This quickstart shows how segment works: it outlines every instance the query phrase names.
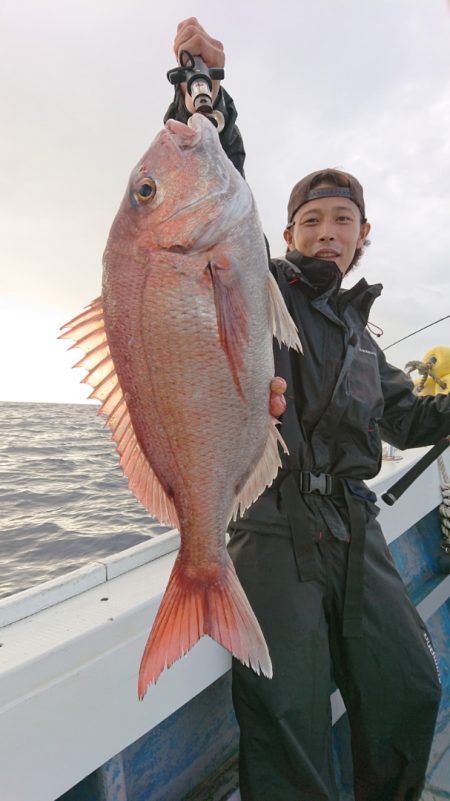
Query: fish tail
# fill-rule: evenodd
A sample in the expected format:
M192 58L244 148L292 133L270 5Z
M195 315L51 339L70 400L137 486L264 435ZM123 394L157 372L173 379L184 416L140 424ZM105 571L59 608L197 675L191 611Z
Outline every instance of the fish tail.
M171 572L170 579L144 650L139 671L138 690L139 699L143 698L149 685L156 682L161 672L187 653L203 635L209 635L245 665L268 677L272 678L272 666L267 646L262 631L236 575L233 564L229 556L216 581L208 583L187 575L179 555Z

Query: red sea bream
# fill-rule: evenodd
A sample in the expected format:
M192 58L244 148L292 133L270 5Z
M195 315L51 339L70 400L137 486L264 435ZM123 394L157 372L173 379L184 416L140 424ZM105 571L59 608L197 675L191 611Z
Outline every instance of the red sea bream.
M274 371L272 351L273 336L300 350L298 335L267 264L265 243L251 191L223 151L215 128L207 119L195 113L188 126L170 119L134 170L124 198L112 226L104 256L102 295L64 328L64 334L86 353L77 365L88 369L86 378L107 417L129 487L153 517L180 530L181 546L142 658L137 688L141 698L162 671L189 650L206 633L252 669L271 677L272 668L264 637L238 580L226 549L226 530L231 517L247 508L274 479L280 463L278 448L284 446L268 407L270 382Z

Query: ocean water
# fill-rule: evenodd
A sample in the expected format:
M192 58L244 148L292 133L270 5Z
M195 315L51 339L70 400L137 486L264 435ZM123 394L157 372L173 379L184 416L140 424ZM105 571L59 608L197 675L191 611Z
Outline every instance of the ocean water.
M118 464L118 457L109 429L104 427L104 417L97 415L98 406L88 404L0 403L0 598L34 586L83 566L98 558L116 553L156 536L167 529L152 518L133 496Z

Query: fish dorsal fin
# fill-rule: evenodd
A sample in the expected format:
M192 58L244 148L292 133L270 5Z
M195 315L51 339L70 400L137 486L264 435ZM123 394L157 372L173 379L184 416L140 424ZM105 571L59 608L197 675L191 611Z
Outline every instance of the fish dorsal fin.
M268 434L265 449L260 459L240 490L236 497L231 519L235 519L243 513L257 499L267 486L270 486L275 478L282 464L278 447L278 442L287 455L288 450L281 435L278 430L277 426L280 422L270 415L269 420Z
M269 291L270 315L273 335L279 341L280 347L282 343L302 353L303 351L296 326L291 317L279 288L273 275L269 271Z
M129 488L152 516L156 517L161 523L179 527L178 517L172 500L168 497L148 461L137 439L128 408L112 359L105 328L102 299L97 297L82 313L62 327L61 339L70 339L75 341L71 348L78 348L84 351L84 356L75 366L84 368L88 371L82 382L91 385L93 390L89 397L102 401L99 412L107 416L107 421L120 458L120 464L127 479Z

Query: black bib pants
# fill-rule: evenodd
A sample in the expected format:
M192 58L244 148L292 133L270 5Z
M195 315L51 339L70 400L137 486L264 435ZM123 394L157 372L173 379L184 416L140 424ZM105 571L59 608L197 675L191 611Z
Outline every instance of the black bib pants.
M349 543L326 534L312 537L317 578L302 581L296 564L293 541L289 534L266 534L240 529L233 531L228 548L240 579L265 635L273 663L273 680L265 679L233 659L233 701L240 728L240 788L242 801L339 801L332 765L330 696L333 675L346 705L351 729L355 801L417 801L421 793L439 705L440 683L434 655L424 624L409 599L376 519L369 516L365 534L361 637L342 636Z

